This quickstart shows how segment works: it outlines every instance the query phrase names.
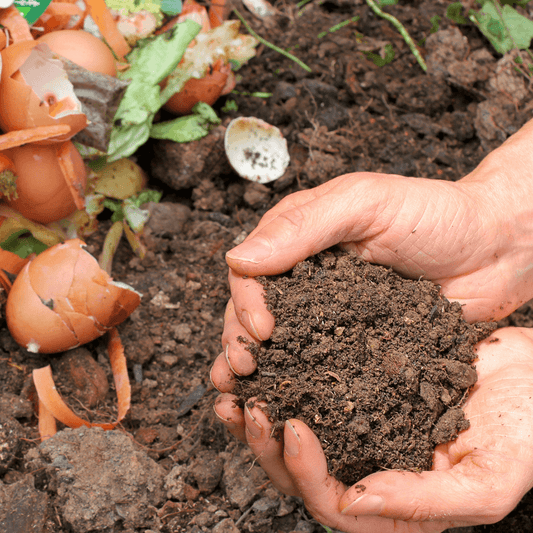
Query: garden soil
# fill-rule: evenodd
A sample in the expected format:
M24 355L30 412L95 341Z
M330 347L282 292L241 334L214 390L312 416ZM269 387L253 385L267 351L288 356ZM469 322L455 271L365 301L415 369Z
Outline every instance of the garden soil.
M270 339L261 345L246 343L257 362L257 372L239 381L237 391L241 405L251 398L267 402L266 410L272 422L274 435L279 437L286 419L299 418L312 428L322 444L328 461L329 472L348 486L370 474L382 470L431 470L434 446L450 441L469 425L461 408L477 377L473 362L476 356L473 346L496 330L496 323L467 324L463 318L460 303L451 303L439 294L439 287L427 280L405 280L386 267L364 263L354 253L327 251L301 262L288 273L270 278L258 277L265 288L267 307L275 318L276 325Z
M404 23L429 65L425 73L395 27L375 15L363 0L313 0L300 9L295 1L276 1L277 14L265 20L252 16L240 3L236 4L252 27L268 40L293 53L311 68L311 73L262 44L256 57L240 70L237 91L215 104L223 123L198 142L180 145L167 141L150 141L136 153L137 160L149 175L149 186L163 192L161 204L153 205L146 235L147 256L139 260L123 241L113 263L113 276L143 293L142 304L120 328L132 384L132 409L116 430L64 429L43 444L39 444L31 371L51 363L59 390L73 410L90 421L109 422L117 416L115 392L104 338L67 353L50 356L28 354L14 343L2 320L0 327L0 531L15 533L155 533L320 532L324 529L309 516L299 499L278 494L246 448L234 440L216 419L212 409L217 393L209 382L209 369L220 352L224 310L229 294L224 252L242 241L268 209L293 191L311 188L347 172L370 171L455 181L470 172L490 152L533 116L533 93L511 57L501 57L473 26L452 24L445 16L448 1L402 1L385 9ZM225 125L236 116L255 116L279 127L287 140L292 162L283 177L267 186L242 180L233 172L225 157L223 142ZM465 533L498 532L528 533L533 530L533 497L530 492L509 516L498 524L459 529ZM390 384L398 383L397 395L407 385L404 353L399 351L385 362ZM533 326L533 306L527 303L500 324ZM102 217L99 230L87 239L88 250L98 257L110 221ZM450 380L435 404L438 412L455 403L458 389ZM339 371L324 367L322 384L340 388ZM415 305L436 306L433 288ZM374 63L390 49L395 51L391 62L380 66ZM437 372L444 378L450 374L448 353ZM366 424L362 417L354 431L364 440ZM455 317L455 326L465 333L470 330ZM344 326L341 337L359 326ZM469 357L450 364L468 365ZM396 279L388 270L379 276ZM456 430L464 423L456 416Z

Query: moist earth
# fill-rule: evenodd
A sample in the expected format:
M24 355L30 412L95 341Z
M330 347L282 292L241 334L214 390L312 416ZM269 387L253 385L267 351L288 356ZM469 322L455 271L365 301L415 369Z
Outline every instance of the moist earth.
M50 363L59 390L74 412L93 421L108 422L116 419L115 391L104 339L85 345L80 352L35 357L17 346L0 320L0 530L15 533L80 533L90 527L108 533L239 533L317 533L325 530L309 516L299 499L283 496L273 488L250 452L223 429L212 409L217 393L209 382L209 369L220 352L224 310L229 294L224 253L244 239L268 209L292 192L317 186L339 175L359 170L455 181L472 171L483 158L533 116L533 94L512 53L503 58L472 24L457 25L445 17L449 2L408 0L383 8L403 23L426 60L428 72L422 70L397 29L374 14L363 0L314 0L310 2L273 1L279 13L265 20L251 15L239 1L235 4L255 31L282 49L289 50L312 69L310 73L275 51L261 44L257 56L240 70L237 90L214 105L223 123L203 139L187 144L151 140L134 156L149 176L149 187L163 192L161 204L149 206L152 214L146 233L147 256L140 260L122 240L113 264L113 276L143 293L142 304L120 328L132 384L132 406L128 417L105 438L100 430L64 430L43 444L39 443L31 371ZM255 116L279 127L287 140L292 161L283 178L265 185L245 181L234 174L226 160L223 144L224 126L236 116ZM509 516L497 524L459 529L463 533L530 533L533 529L533 496L530 492ZM101 217L99 230L87 239L88 250L98 257L110 222L110 212ZM499 324L532 327L533 307L528 303ZM391 44L395 57L379 67L374 60ZM324 383L337 384L336 376L326 375ZM529 19L531 9L514 6Z
M296 265L290 272L278 276L257 278L265 288L267 308L275 318L275 327L270 339L261 345L247 344L257 363L257 371L249 378L240 379L238 394L242 404L250 398L267 402L266 410L278 436L285 420L292 418L303 420L312 428L322 444L331 474L349 486L375 471L397 469L414 471L431 470L434 446L453 440L460 431L470 427L461 408L477 378L473 362L476 356L474 346L497 328L495 323L468 324L463 320L460 303L451 303L439 294L439 287L428 281L404 279L390 269L364 262L353 253L332 250L317 255Z

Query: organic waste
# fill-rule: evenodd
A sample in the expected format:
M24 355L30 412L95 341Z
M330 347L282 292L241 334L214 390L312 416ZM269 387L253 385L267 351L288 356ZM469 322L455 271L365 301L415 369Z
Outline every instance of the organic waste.
M148 180L138 165L128 157L147 139L154 126L154 136L172 138L185 134L184 141L206 135L211 125L220 122L209 105L235 85L233 70L255 54L256 39L239 34L239 21L224 21L227 11L224 2L213 4L209 11L192 0L166 3L165 12L159 3L140 13L122 1L111 10L104 0L53 1L32 27L15 5L0 10L0 24L10 31L0 38L2 66L0 85L0 155L0 248L0 282L7 293L6 318L13 339L31 353L54 353L72 349L109 333L111 363L119 383L129 383L116 327L138 306L141 297L134 289L114 281L111 276L113 257L123 233L138 257L144 257L143 231L150 214L142 205L159 200L162 193L145 188ZM55 433L55 419L73 427L85 424L63 404L54 388L49 366L33 373L39 400L40 427L42 439ZM91 124L84 109L85 102L97 101L112 76L125 80L125 88L109 92L109 108L117 110L104 142L86 146L75 137ZM111 224L98 261L84 250L83 239L93 233L103 212L111 213ZM156 114L163 106L181 115L197 112L174 122L153 124ZM117 385L119 397L119 421L128 409L130 395ZM105 106L90 108L94 121L109 120ZM74 77L72 64L89 74ZM114 105L117 93L122 99ZM111 429L116 423L101 426Z

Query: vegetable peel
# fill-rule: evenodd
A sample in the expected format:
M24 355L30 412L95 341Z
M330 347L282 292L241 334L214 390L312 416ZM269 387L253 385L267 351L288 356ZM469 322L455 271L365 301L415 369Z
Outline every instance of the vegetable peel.
M56 431L55 419L72 428L77 428L82 426L91 427L99 427L105 430L114 429L126 415L130 407L131 401L131 387L127 371L126 360L122 343L116 327L108 331L108 350L117 396L118 409L115 421L108 423L96 423L90 422L76 415L67 405L61 397L55 386L50 365L33 371L33 378L39 401L39 430L42 441L54 435Z

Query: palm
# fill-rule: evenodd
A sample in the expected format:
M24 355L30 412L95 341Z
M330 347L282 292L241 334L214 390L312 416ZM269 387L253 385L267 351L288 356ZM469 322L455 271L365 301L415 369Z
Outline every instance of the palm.
M398 533L435 533L453 527L496 522L510 512L533 483L533 447L531 436L533 425L533 332L518 327L499 330L489 339L479 344L477 367L479 378L463 409L472 425L454 441L436 448L434 462L434 471L420 474L412 473L379 472L369 476L348 489L328 475L325 458L317 438L302 422L292 421L300 438L300 454L294 459L283 453L284 443L269 438L270 427L265 415L257 406L243 416L236 410L229 394L216 408L225 417L250 427L252 415L264 428L261 438L253 438L246 432L248 443L275 485L285 492L302 496L309 511L320 523L351 533ZM364 516L355 511L338 512L359 497L361 484L366 487L365 494L379 494L387 502L379 516ZM291 437L285 428L285 439Z

